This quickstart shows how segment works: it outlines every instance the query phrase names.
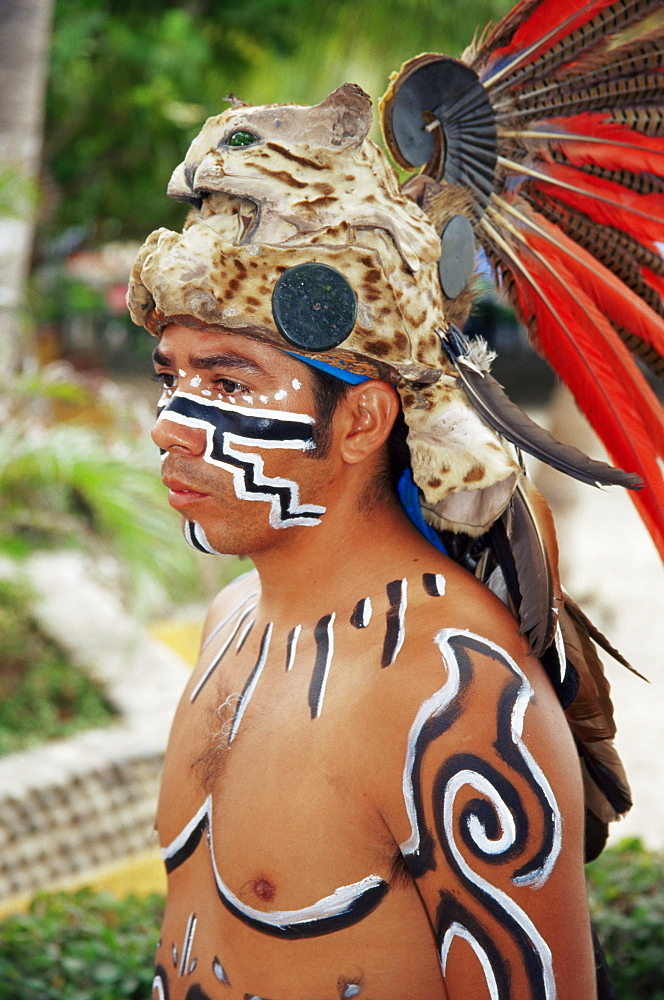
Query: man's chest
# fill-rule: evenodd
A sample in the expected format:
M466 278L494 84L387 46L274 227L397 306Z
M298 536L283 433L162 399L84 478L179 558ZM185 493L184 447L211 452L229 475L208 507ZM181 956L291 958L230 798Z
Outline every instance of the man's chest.
M295 908L307 897L316 898L374 872L377 864L387 876L395 846L372 798L371 789L378 779L372 719L367 715L367 686L361 647L350 660L343 646L332 657L315 634L301 636L296 657L288 633L266 651L264 630L246 648L222 661L193 700L184 700L175 722L165 768L158 819L161 843L166 846L178 837L206 801L210 804L206 821L214 846L214 859L232 891L248 892L256 903Z

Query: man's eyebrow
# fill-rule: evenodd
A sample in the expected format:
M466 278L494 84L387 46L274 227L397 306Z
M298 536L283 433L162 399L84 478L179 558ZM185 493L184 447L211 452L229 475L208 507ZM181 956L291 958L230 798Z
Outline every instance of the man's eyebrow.
M220 353L203 357L190 356L188 362L190 369L211 370L217 368L223 368L249 375L259 376L268 374L266 370L256 362L244 357L230 353ZM154 363L164 367L174 367L174 360L157 346L152 353L152 358Z
M246 375L254 375L258 376L267 374L266 370L256 362L244 357L230 353L221 353L213 355L199 357L189 356L189 366L195 369L210 370L218 368L222 368L240 372Z
M172 360L170 357L160 350L159 345L153 349L152 356L153 363L158 364L164 367L172 367Z

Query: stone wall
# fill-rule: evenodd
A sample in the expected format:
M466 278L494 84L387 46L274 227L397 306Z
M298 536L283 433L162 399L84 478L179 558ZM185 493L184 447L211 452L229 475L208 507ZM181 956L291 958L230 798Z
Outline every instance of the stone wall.
M39 597L37 611L41 627L56 640L75 662L100 681L119 713L117 723L0 759L0 900L35 891L140 852L156 842L153 827L161 768L172 716L189 673L187 665L166 646L150 638L142 627L126 615L111 591L96 581L87 561L78 552L33 556L26 570Z

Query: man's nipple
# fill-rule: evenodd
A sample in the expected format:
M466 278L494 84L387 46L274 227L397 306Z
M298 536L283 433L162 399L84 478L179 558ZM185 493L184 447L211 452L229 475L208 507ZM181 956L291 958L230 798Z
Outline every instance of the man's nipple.
M263 877L259 877L250 883L252 890L259 899L264 902L270 902L274 899L276 892L275 886L267 879Z

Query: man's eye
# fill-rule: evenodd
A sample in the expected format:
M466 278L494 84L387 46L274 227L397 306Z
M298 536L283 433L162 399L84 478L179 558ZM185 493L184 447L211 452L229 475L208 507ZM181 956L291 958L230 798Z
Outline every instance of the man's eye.
M167 389L175 388L177 384L177 377L174 375L166 373L156 373L152 376L153 380L161 384L162 388Z
M233 395L237 393L250 391L244 384L226 378L222 378L215 380L214 384L220 388L226 395Z
M252 132L245 130L236 130L227 137L225 144L232 147L240 147L253 145L254 143L258 142L258 137Z

